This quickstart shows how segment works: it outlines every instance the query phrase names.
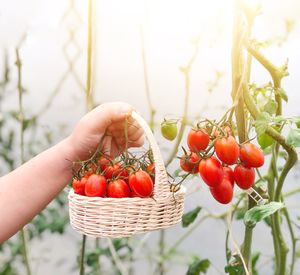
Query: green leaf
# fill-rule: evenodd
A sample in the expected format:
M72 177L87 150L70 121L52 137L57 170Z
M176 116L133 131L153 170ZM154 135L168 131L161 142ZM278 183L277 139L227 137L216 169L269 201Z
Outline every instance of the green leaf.
M286 206L283 203L279 202L271 202L269 203L264 205L256 206L246 212L244 218L244 223L247 225L254 225L258 222L262 220L271 215L280 209L281 209Z
M251 259L252 269L252 275L257 275L259 274L257 268L257 264L259 259L261 255L261 253L259 252L257 252L253 254Z
M3 275L13 275L17 274L16 272L13 268L11 264L11 262L6 262L2 268L0 270L0 274Z
M288 102L288 97L286 92L281 88L277 89L275 89L275 94L278 94L284 101Z
M287 144L288 144L295 147L299 147L300 145L300 129L295 129L291 128L287 136Z
M269 113L265 112L263 112L259 114L255 123L255 129L258 136L264 133L267 128L268 128L269 124L272 120L272 118Z
M210 265L210 261L207 259L201 260L197 257L196 257L193 262L189 265L188 270L186 274L187 275L198 275L202 273L206 273Z
M285 117L279 115L279 116L274 117L273 119L274 123L279 123L287 120L284 118Z
M201 209L201 207L196 207L196 208L186 213L182 216L182 225L184 228L189 226L190 224L194 222L194 221L197 217Z
M263 133L258 136L257 137L258 144L259 144L262 149L264 149L270 146L275 142L274 139L267 134L265 133Z
M292 121L296 124L297 128L300 128L300 116L292 118Z
M235 266L229 265L225 267L225 273L228 273L230 275L241 275L245 273L243 272L244 270L242 265L237 265Z
M269 100L264 106L264 108L263 108L265 112L269 113L271 115L275 114L278 107L278 103L277 102L273 100Z

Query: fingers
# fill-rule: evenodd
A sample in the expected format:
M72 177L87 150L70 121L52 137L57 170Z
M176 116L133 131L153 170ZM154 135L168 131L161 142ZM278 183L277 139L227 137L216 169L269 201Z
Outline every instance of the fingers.
M144 137L142 133L137 133L129 137L128 138L128 147L136 147L138 144L138 146L142 146L144 142ZM116 138L114 138L114 139L117 145L122 146L126 145L126 141L125 136L120 136Z
M79 127L82 127L89 134L100 134L105 132L108 127L115 123L121 122L125 120L126 116L133 111L133 107L126 103L120 102L112 102L110 103L106 103L101 105L97 107L87 114L81 119L79 123Z
M110 154L113 157L120 155L126 148L126 144L125 139L121 140L118 140L112 139L110 149L111 147ZM142 135L136 140L132 141L128 141L128 145L127 143L128 148L133 147L141 147L144 143L144 135Z

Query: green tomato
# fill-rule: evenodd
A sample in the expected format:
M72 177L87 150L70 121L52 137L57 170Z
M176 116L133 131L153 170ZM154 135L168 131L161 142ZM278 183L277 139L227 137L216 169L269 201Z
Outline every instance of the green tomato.
M176 122L173 120L164 120L161 124L161 132L164 138L171 141L175 139L177 135L177 122Z

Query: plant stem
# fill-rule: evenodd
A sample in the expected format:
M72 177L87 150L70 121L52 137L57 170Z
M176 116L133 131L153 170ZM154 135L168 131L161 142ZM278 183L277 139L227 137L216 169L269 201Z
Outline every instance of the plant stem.
M190 85L190 72L195 61L197 57L199 49L199 42L198 40L194 42L194 51L192 56L187 66L182 68L181 69L184 75L185 81L185 90L184 107L181 124L178 133L173 149L171 152L169 157L166 162L166 166L170 166L169 165L175 157L176 155L184 133L185 127L187 125L187 121L189 105Z
M100 256L98 256L96 262L96 268L98 273L101 274L100 265ZM100 240L101 239L97 238L95 240L95 248L98 249L96 248L100 247Z
M16 48L16 64L18 72L18 83L17 85L18 89L19 112L18 117L19 115L20 131L20 153L21 163L22 165L25 161L24 154L24 121L23 100L23 96L22 75L22 64L19 53L19 48ZM28 253L27 242L28 244L27 237L27 230L23 227L20 231L20 237L22 244L22 255L24 264L25 264L27 275L32 275L31 270Z
M293 189L284 193L283 194L284 199L285 198L291 196L300 192L300 188L296 188L294 189Z
M93 10L92 8L93 0L89 0L88 3L88 39L87 44L88 42L87 51L87 69L86 90L86 105L87 111L91 110L93 108L92 85L92 68L93 70L92 63L93 41ZM86 235L83 235L82 238L81 250L80 263L80 275L84 275L85 259Z
M176 155L184 133L185 127L187 123L187 119L189 103L190 87L190 72L198 54L199 46L199 41L197 40L194 44L194 51L192 56L187 66L181 69L184 74L185 80L185 88L184 109L181 124L178 133L177 137L176 142L171 152L169 157L166 162L165 166L168 167ZM162 257L164 254L164 247L165 231L161 229L159 239L159 255ZM164 270L163 263L161 260L158 264L159 275L163 275L164 274Z
M81 253L80 260L80 273L78 274L83 275L84 275L85 259L85 252L86 240L86 236L84 235L82 235Z
M296 244L297 240L295 236L294 232L290 218L287 208L286 207L282 209L284 215L286 219L290 235L292 244L292 254L290 268L290 275L293 275L294 267L296 259Z
M274 201L280 201L281 194L283 185L286 177L288 173L295 164L297 160L297 153L294 147L287 144L285 138L273 128L269 126L266 130L266 133L270 136L279 144L285 149L288 154L288 158L278 179L278 181L274 196ZM277 255L278 261L276 264L276 274L279 275L285 274L286 264L286 257L288 252L288 248L284 240L280 225L280 211L276 211L272 218L272 224L273 236L275 243L275 250L280 255ZM260 112L257 108L248 90L248 85L243 85L245 86L244 93L244 97L246 105L249 111L255 120L260 114Z
M140 30L141 42L142 59L143 67L144 79L146 96L149 110L150 112L150 116L149 125L153 132L155 122L154 120L156 112L152 102L151 97L149 85L148 72L147 62L146 55L145 42L143 29L142 26Z
M86 103L87 109L88 111L92 109L93 107L92 84L93 74L93 66L92 62L93 52L93 0L89 0L88 3L88 36L87 57L87 69L86 90Z
M108 244L111 255L121 275L128 275L128 273L124 266L123 265L113 244L111 240L111 239L108 238Z
M251 67L251 56L247 56L248 58L246 64L244 64L242 43L244 36L245 31L242 26L243 13L241 4L241 0L235 0L235 10L234 12L235 16L233 30L232 62L232 96L234 104L237 102L235 109L235 113L238 133L239 141L241 143L245 142L248 138L247 130L247 126L244 108L243 89L243 83L248 82L250 78ZM244 270L244 273L251 272L251 248L253 231L253 227L245 224L244 238L241 251L245 265L247 270ZM250 209L256 204L248 195L248 209ZM246 33L248 37L250 36L252 24L251 26L249 23Z
M159 238L159 254L160 256L164 255L164 251L165 237L165 230L161 230L163 231L160 231ZM164 262L161 257L161 259L158 264L158 273L161 275L165 274L164 273Z

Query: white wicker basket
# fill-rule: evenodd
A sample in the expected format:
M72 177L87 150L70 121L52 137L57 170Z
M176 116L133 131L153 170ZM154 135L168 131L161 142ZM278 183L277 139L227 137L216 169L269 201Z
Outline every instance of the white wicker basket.
M141 198L137 197L129 198L114 198L86 197L74 193L72 188L69 193L69 212L71 225L77 231L85 235L95 237L109 237L113 238L126 237L136 234L160 229L169 227L181 221L184 206L185 190L183 186L175 193L170 192L170 186L168 182L168 178L160 151L151 130L148 125L140 115L133 111L132 116L140 125L143 129L151 147L155 164L155 183L154 187L153 198Z

